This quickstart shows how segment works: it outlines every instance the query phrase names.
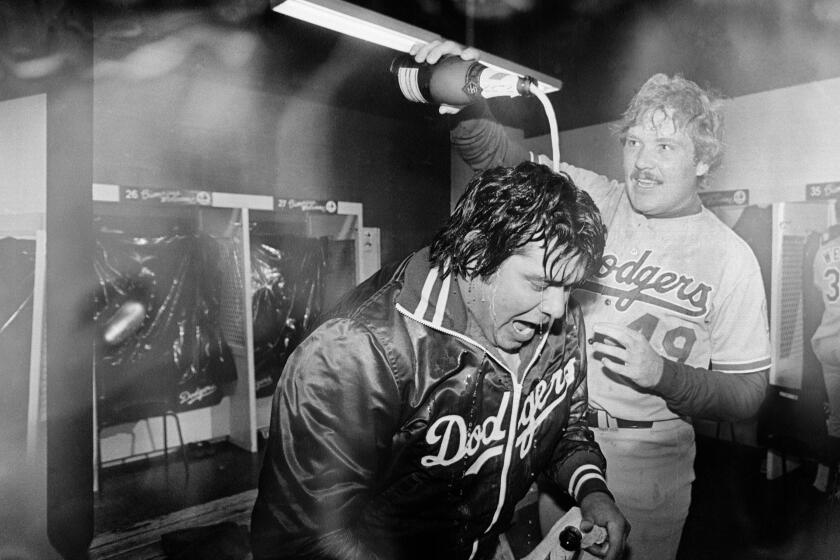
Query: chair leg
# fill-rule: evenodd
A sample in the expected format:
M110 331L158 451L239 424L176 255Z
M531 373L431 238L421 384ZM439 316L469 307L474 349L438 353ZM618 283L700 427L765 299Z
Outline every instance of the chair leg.
M189 463L187 454L187 450L183 439L181 427L179 418L175 412L169 412L174 417L179 439L182 457L184 464L187 477L189 476Z
M824 464L827 469L826 486L825 491L829 498L830 499L836 500L840 499L840 461L830 461Z
M787 504L787 500L788 490L787 486L789 482L788 480L787 461L787 453L784 451L781 452L782 466L782 506L786 512Z
M786 452L783 451L779 451L781 458L782 475L784 480L786 480L787 474L787 456Z
M162 418L163 426L163 430L164 446L163 444L165 462L168 466L168 446L167 423L168 425L167 419L167 415L165 412Z
M97 461L97 474L96 472L98 489L101 493L103 484L102 477L102 466L103 464L101 447L102 443L101 433L101 429L98 425L96 429L97 433L96 449Z

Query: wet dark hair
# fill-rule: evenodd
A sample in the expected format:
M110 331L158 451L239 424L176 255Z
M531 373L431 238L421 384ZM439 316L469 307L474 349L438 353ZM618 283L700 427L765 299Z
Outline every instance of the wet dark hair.
M431 244L430 259L444 277L451 273L466 278L487 277L496 272L504 261L532 241L543 242L545 247L544 265L548 279L552 277L562 262L579 254L588 277L599 269L604 248L606 231L597 208L588 194L576 187L568 174L553 172L544 165L526 162L513 167L496 167L477 174L472 178L446 225L437 235Z

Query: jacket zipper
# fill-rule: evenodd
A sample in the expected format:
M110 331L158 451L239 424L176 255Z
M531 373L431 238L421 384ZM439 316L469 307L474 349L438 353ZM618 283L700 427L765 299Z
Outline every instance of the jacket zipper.
M521 396L522 384L517 375L509 369L507 365L489 351L482 345L473 339L462 333L441 327L414 315L407 310L400 304L396 304L396 308L399 313L430 328L454 337L479 349L487 356L509 374L512 381L513 391L507 441L505 445L504 461L500 479L500 490L494 515L484 534L488 533L497 522L504 504L507 488L507 475L511 464L516 435L516 426L518 419L518 412ZM541 339L537 348L523 373L522 378L526 377L538 360L550 334L547 331ZM473 559L478 549L479 539L475 539L469 559Z

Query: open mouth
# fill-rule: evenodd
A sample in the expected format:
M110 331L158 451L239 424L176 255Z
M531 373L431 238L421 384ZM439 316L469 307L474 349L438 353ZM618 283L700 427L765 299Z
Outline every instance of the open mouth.
M533 323L523 321L515 320L512 324L514 330L520 337L525 338L529 338L533 337L539 326Z

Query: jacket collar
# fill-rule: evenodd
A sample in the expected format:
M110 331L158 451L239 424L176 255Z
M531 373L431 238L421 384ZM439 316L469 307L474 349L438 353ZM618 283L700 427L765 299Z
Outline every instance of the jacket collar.
M445 279L440 279L438 267L432 267L429 261L429 250L427 246L410 257L405 270L403 287L396 302L413 318L436 327L462 334L466 333L468 317L466 307L456 280L451 273Z
M452 335L482 349L505 369L509 371L508 366L480 343L466 334L468 321L467 309L457 282L451 273L444 279L439 278L439 270L430 264L428 247L410 256L405 267L402 290L397 297L396 305L402 313L422 323ZM545 333L542 337L533 339L520 353L522 365L520 371L527 373L532 367L550 338L549 333Z

